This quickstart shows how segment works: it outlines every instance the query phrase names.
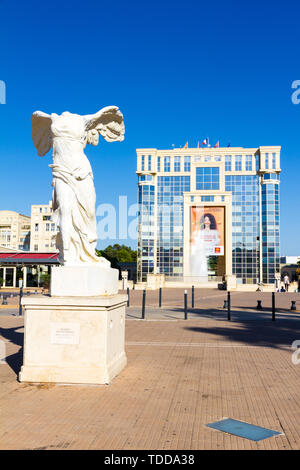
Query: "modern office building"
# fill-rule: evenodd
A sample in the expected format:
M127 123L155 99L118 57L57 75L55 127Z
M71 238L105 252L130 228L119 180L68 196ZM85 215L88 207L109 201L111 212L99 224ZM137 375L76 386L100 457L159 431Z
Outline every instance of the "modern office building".
M52 220L52 203L51 200L48 204L36 205L31 205L31 228L30 247L30 251L47 252L57 252L56 245L56 237L58 230L57 226Z
M227 147L223 148L184 148L168 150L159 150L151 148L137 149L138 196L139 206L138 243L138 281L146 281L148 274L164 274L166 281L202 282L217 281L228 278L239 284L273 284L280 272L280 242L279 237L280 221L279 208L280 146L262 146L258 148Z
M23 215L13 211L5 210L0 210L0 246L14 250L23 250L28 251L30 247L30 217Z

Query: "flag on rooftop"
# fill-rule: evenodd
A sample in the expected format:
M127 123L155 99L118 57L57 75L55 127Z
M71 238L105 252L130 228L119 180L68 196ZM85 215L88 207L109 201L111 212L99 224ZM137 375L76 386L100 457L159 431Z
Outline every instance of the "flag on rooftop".
M203 147L205 145L207 145L208 141L207 143L207 139L204 139L202 143Z
M188 142L186 142L185 146L184 144L184 149L188 148Z
M214 148L219 148L219 140L214 146Z

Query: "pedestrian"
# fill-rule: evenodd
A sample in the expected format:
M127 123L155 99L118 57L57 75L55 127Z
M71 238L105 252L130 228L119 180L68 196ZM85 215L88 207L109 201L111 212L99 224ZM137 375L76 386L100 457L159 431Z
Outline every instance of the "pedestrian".
M288 275L286 274L284 277L284 284L286 292L288 292L289 283L290 283Z

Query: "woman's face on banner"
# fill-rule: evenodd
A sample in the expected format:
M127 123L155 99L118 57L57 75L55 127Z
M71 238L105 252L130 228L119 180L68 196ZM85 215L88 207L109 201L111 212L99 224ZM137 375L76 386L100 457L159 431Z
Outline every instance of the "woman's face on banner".
M209 217L207 215L204 219L205 230L206 229L210 229L211 222Z

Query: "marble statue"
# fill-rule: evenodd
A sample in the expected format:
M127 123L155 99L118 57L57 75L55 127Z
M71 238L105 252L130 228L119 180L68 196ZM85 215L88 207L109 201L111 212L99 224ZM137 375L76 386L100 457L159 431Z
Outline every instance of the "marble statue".
M98 145L99 139L99 133L107 142L123 141L125 129L122 114L116 106L108 106L94 114L82 116L68 112L64 112L60 115L54 113L50 115L40 111L34 112L31 119L32 127L32 137L39 156L44 156L53 146L53 164L49 165L52 169L53 177L53 193L52 198L53 220L59 227L56 244L59 251L59 260L62 265L67 266L111 265L106 259L97 256L95 251L97 240L95 209L96 196L91 165L84 152L86 144Z

